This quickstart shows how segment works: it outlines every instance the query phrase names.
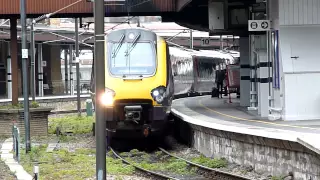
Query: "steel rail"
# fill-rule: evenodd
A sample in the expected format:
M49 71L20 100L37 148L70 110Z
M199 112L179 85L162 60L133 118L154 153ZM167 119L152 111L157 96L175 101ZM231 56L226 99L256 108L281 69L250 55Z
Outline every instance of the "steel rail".
M200 168L211 171L215 173L216 173L232 177L243 180L252 180L252 179L238 175L237 175L230 173L215 169L201 165L190 161L180 157L174 155L168 152L162 148L159 147L160 150L166 154L170 156L184 161L189 164L197 167Z
M141 171L143 171L150 175L151 174L158 177L166 179L175 180L179 180L179 179L169 176L156 172L148 170L145 169L131 163L126 160L119 155L110 147L110 149L115 156L120 159L125 163L131 165L137 169Z

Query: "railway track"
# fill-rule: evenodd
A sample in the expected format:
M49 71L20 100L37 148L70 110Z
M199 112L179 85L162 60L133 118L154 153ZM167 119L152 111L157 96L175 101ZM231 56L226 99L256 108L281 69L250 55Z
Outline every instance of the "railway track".
M174 180L178 180L180 179L163 174L162 174L158 172L151 171L140 167L132 163L131 163L123 158L118 154L111 148L110 149L115 156L119 159L120 159L125 163L133 166L134 168L147 174L150 175L154 176L159 179L165 179L169 180L167 179Z
M215 178L218 179L235 180L252 180L252 179L245 177L233 174L226 172L225 172L215 169L198 164L192 162L183 158L176 156L168 152L162 148L159 148L159 150L166 154L170 156L181 160L186 162L188 164L196 167L210 172L213 173Z

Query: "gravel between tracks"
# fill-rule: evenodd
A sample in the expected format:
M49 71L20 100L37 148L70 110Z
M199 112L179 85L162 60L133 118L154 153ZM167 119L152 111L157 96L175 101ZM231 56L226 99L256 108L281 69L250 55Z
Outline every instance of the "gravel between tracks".
M227 167L221 168L218 170L222 171L242 176L247 177L251 179L258 180L266 180L271 179L271 175L265 174L259 174L255 172L252 166L244 166L232 163L228 163ZM189 160L195 157L199 157L200 153L196 150L194 148L190 148L184 145L178 143L175 139L171 138L167 138L167 141L173 149L168 152L172 153L179 157L184 158Z
M123 176L117 175L119 176L111 175L107 175L107 179L110 180L120 180L118 179L125 180L151 180L150 178L146 178L139 176L134 175L132 176ZM96 177L87 179L85 180L96 180Z

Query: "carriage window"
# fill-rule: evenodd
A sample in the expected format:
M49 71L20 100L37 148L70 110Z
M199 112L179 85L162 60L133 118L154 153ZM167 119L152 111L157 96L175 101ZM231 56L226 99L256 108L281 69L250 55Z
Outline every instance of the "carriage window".
M154 46L153 47L151 43L144 43L138 42L132 50L130 51L132 43L123 43L122 45L116 54L116 55L113 59L111 54L110 57L109 66L110 72L114 75L150 75L154 73L156 68L156 60ZM111 48L113 52L116 47L117 47L118 43L114 43ZM126 56L126 51L129 50L129 54L130 55Z

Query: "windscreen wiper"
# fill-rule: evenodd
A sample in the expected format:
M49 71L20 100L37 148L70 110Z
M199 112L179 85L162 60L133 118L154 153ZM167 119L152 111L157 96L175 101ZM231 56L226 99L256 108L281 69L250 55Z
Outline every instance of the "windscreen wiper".
M131 44L130 48L125 51L125 56L128 56L133 49L137 43L138 38L140 37L140 33L139 33L132 42L132 46Z
M112 58L115 58L117 54L123 43L122 43L124 39L125 35L123 33L119 41L118 40L118 44L114 51L112 53Z

